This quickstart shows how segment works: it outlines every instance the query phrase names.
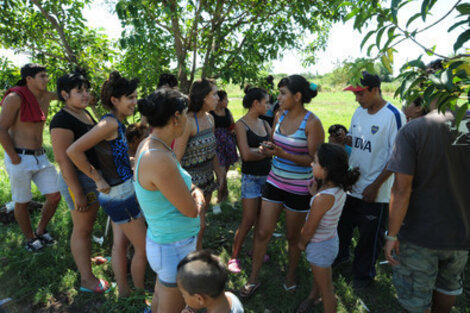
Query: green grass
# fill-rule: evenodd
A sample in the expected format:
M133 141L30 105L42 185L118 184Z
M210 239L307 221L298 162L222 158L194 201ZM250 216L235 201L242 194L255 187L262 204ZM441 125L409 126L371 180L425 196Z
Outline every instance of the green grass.
M50 224L49 229L59 240L58 244L37 254L25 252L22 233L16 223L0 225L0 300L11 296L14 300L4 307L11 312L143 312L143 296L136 295L128 299L118 299L116 290L104 295L93 295L80 293L76 290L81 282L70 252L69 242L72 226L70 215L65 203L61 201L58 209ZM271 259L262 269L260 275L262 286L252 298L243 301L246 313L281 312L293 312L310 290L312 278L307 261L303 257L299 266L297 277L298 289L296 293L291 295L285 293L282 288L283 279L287 265L287 245L284 234L284 217L282 216L275 230L284 236L271 239L268 249ZM400 312L391 278L391 268L386 265L377 265L378 274L376 282L372 287L356 293L351 286L351 278L350 265L345 265L334 271L334 282L339 301L338 312L342 313L357 312L366 312L361 301L373 312L386 313ZM240 177L236 176L229 180L230 199L222 205L223 213L216 216L209 212L207 218L208 225L205 241L205 247L210 249L227 261L230 254L234 233L241 219L240 188ZM351 93L345 92L320 93L307 107L319 116L325 128L334 123L340 123L348 127L351 116L357 106ZM242 273L237 275L231 274L228 286L230 290L236 291L246 282L250 267L251 261L247 254L251 247L252 240L250 231L241 252ZM467 293L457 298L457 306L453 309L453 313L470 313L470 279L470 264L465 270L464 288ZM0 204L8 202L11 197L8 179L3 162L3 151L0 147ZM229 95L230 101L229 106L236 120L244 114L239 93L235 87ZM93 242L92 249L92 256L101 255L109 256L111 252L112 239L110 234L102 247ZM112 269L108 263L104 265L93 265L93 271L98 276L113 281ZM106 215L100 210L93 234L100 237L103 233L106 221ZM146 274L146 298L150 299L155 280L155 276L148 266ZM49 133L45 131L45 146L49 156L52 160ZM44 201L34 185L33 192L35 201ZM33 224L37 224L40 215L37 211L32 214ZM324 312L319 305L313 312ZM386 100L392 100L390 95L386 94ZM379 259L384 259L382 254Z

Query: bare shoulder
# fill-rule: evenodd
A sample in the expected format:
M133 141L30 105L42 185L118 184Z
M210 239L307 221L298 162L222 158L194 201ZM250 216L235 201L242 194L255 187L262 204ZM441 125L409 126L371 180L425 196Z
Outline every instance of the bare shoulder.
M18 94L14 92L12 92L6 96L3 101L2 106L2 107L9 106L13 107L17 106L18 107L20 106L22 101L22 97Z

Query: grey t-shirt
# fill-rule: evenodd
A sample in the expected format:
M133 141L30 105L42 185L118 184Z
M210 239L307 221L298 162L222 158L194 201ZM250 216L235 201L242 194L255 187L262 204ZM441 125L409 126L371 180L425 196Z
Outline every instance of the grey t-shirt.
M413 175L412 192L407 213L399 233L399 238L427 248L436 249L470 249L470 117L469 113L461 123L457 131L454 116L450 113L443 114L433 111L425 116L412 121L405 125L398 133L393 151L387 169L399 173Z

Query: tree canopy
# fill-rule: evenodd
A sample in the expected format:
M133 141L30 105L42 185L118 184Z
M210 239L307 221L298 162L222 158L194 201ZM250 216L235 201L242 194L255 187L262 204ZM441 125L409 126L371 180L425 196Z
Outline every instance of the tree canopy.
M255 79L268 61L278 58L284 49L295 48L302 48L303 38L310 33L315 34L315 41L309 46L318 49L325 45L330 25L341 17L337 8L342 1L300 1L278 0L274 1L234 0L221 0L181 1L171 0L155 1L143 0L139 1L119 0L116 5L116 11L125 30L120 41L121 46L125 51L123 66L131 72L143 77L153 77L163 69L168 69L172 61L176 63L176 73L182 90L187 92L195 77L196 71L200 66L201 78L215 78L242 84L245 80Z
M87 0L50 0L46 1L38 0L5 0L0 11L0 35L2 39L0 46L18 52L29 52L33 61L46 65L51 78L51 82L55 82L57 77L79 66L86 70L93 86L98 87L103 81L113 61L114 53L111 48L111 43L106 36L86 26L82 11L91 1Z

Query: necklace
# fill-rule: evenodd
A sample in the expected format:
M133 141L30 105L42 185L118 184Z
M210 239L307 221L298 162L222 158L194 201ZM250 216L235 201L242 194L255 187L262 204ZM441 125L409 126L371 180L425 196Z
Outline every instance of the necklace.
M149 135L149 138L159 142L174 156L172 157L176 157L173 150L162 140L159 138L153 135Z

